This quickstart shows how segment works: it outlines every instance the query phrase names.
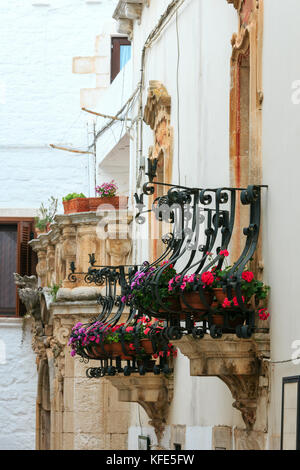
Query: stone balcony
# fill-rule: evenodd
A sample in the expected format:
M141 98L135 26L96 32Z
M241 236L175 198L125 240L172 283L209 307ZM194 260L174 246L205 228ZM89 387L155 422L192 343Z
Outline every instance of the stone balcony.
M69 282L70 263L74 261L77 272L87 272L89 265L89 254L94 253L98 265L120 265L129 262L131 254L131 241L129 228L132 218L126 211L113 211L100 213L90 212L56 216L49 232L41 235L29 243L38 256L37 274L39 278L16 276L16 282L19 287L20 297L25 304L27 311L34 319L32 331L33 337L32 342L38 368L37 421L36 447L40 450L49 449L67 450L72 449L100 450L105 449L127 449L127 431L129 424L129 404L119 403L116 391L106 379L101 380L89 379L85 375L87 367L79 358L72 358L67 343L73 326L78 322L86 323L99 315L101 308L97 301L101 291L101 287L85 284L83 275L78 275L76 282ZM54 299L51 289L52 286L60 287ZM108 401L112 406L112 414L107 413ZM91 365L97 366L98 362L91 361Z
M100 214L94 212L78 213L67 215L57 215L54 222L51 226L50 232L43 234L29 243L38 256L37 272L41 287L57 285L66 288L72 288L86 285L82 276L78 276L77 282L70 282L68 278L70 271L70 263L75 262L76 272L87 272L89 265L88 254L95 253L97 264L106 265L117 265L126 264L131 254L130 225L132 218L126 211L113 211Z
M245 431L239 429L239 432L251 437L250 442L254 448L261 449L265 448L265 441L268 423L267 410L269 395L269 376L270 338L268 333L256 333L249 339L242 339L233 334L225 334L219 339L214 339L207 335L201 339L196 339L189 335L178 340L172 341L190 361L190 376L214 376L220 378L229 388L234 399L233 407L240 411L246 427ZM244 443L248 440L243 435L239 441Z

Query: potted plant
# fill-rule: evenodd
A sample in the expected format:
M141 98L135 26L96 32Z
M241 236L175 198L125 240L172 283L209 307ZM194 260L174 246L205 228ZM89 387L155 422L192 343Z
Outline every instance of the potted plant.
M180 311L179 297L177 293L170 290L169 285L170 280L177 274L172 263L171 265L167 259L159 265L153 266L146 270L138 271L135 275L130 285L131 293L127 296L122 298L123 303L130 302L140 309L146 312L154 312L158 317L160 313L165 313L171 310L178 312ZM160 272L157 279L157 286L156 286L161 303L154 298L151 282L157 274L158 269ZM161 269L164 265L165 269ZM166 308L163 307L164 304Z
M57 199L52 196L48 199L49 204L46 206L42 203L38 211L38 215L35 219L35 230L36 236L38 236L42 233L47 233L50 229L50 225L53 221L56 214L57 210L58 199Z
M64 213L67 214L81 212L88 212L89 210L89 201L83 193L71 193L64 197L63 198Z
M128 197L124 196L116 196L118 187L113 179L111 182L104 182L102 185L96 186L95 190L99 197L89 198L89 211L97 211L98 207L102 205L109 205L117 209L126 209L128 202Z
M153 329L153 324L145 315L134 324L125 325L124 323L114 326L104 324L98 321L86 327L81 323L77 323L73 329L68 344L71 348L71 355L74 356L77 354L82 355L86 354L90 359L120 358L123 360L130 360L134 358L141 360L152 355L154 359L164 353L167 357L171 355L175 357L177 352L173 345L169 343L166 350L160 350L159 345L155 352L152 341L150 338L150 333L154 334L158 330L163 327L159 325L155 318L155 327L157 330ZM138 342L138 348L135 346Z
M180 300L182 310L190 312L192 310L203 313L207 311L213 300L213 296L212 285L214 281L214 277L212 273L207 271L201 274L195 274L187 275L179 275L169 281L169 291L174 292L181 293ZM202 289L203 295L205 301L204 303L199 290Z

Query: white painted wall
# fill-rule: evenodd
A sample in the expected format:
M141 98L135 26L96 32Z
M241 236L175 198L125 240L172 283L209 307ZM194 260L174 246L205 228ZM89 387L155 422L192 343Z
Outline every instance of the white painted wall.
M60 198L70 192L80 192L89 193L88 162L91 157L53 150L47 146L51 143L86 148L87 144L87 121L91 118L85 113L80 111L80 88L96 88L96 78L94 74L80 75L72 73L72 59L76 56L90 56L94 54L96 35L101 32L101 24L110 19L117 0L108 0L93 3L82 0L50 0L44 5L40 2L11 0L0 4L0 16L1 20L0 39L2 46L0 53L1 68L0 75L0 123L1 127L0 144L0 208L36 208L51 195ZM92 141L91 134L88 141Z
M178 131L180 139L179 164L180 183L191 186L196 185L220 186L229 184L229 112L231 37L237 29L237 18L235 10L222 0L187 0L178 12L178 30L180 45L179 78L178 90L176 77L177 61L177 41L175 17L169 24L155 44L146 52L145 83L143 103L145 105L149 80L157 80L163 83L172 99L171 123L174 130L173 183L179 183L178 166ZM175 366L174 396L169 414L168 425L187 425L186 449L210 449L212 444L212 427L216 425L241 425L241 416L232 407L233 399L229 390L223 382L216 378L190 377L189 360L180 353ZM166 0L151 0L150 8L144 8L141 25L135 23L134 32L132 64L133 70L133 89L140 80L140 66L141 52L145 40L170 2ZM138 436L141 432L140 420L147 430L147 418L141 410L139 415L134 410L129 435L129 448L137 448ZM131 144L131 192L135 192L136 154L136 141ZM154 142L153 132L144 124L143 155L148 157L148 149ZM144 261L147 257L148 239L137 245L138 261ZM166 446L171 444L165 436L163 441ZM136 105L133 115L138 114ZM179 94L179 114L177 104Z
M22 319L8 319L0 318L0 421L1 425L0 430L0 450L31 450L35 448L35 418L37 383L37 377L35 360L35 356L31 347L31 338L30 325L27 319L24 340L22 344Z
M299 48L300 34L298 20L300 13L300 6L298 0L289 0L288 5L277 0L265 0L264 40L263 57L263 89L264 93L263 112L263 181L270 186L265 201L263 212L264 256L264 277L271 287L270 307L271 319L271 356L274 361L290 359L293 351L292 343L298 339L298 357L300 353L300 318L298 293L299 289L299 271L298 252L300 227L298 197L300 166L299 156L300 140L300 115L299 84L295 83L300 77ZM270 419L270 447L279 449L282 377L300 375L300 364L287 363L273 365L272 370Z
M70 0L26 1L11 0L7 2L0 2L0 65L0 217L34 216L42 201L46 203L51 195L59 198L71 192L82 192L89 195L93 161L91 157L53 150L47 146L51 143L60 144L84 149L88 143L87 122L91 117L80 110L80 88L96 88L96 78L94 74L81 75L72 73L72 61L74 56L94 56L96 35L102 32L102 24L110 20L117 0L90 1L86 0ZM8 320L0 318L0 349L5 343L7 359L5 365L0 361L0 449L35 449L35 423L36 373L35 357L31 349L31 334L27 331L26 342L21 347L21 320ZM93 138L89 135L90 144Z

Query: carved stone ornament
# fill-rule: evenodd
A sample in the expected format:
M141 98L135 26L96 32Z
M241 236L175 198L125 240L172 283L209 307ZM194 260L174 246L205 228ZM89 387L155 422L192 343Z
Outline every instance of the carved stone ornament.
M221 339L213 339L209 336L202 339L195 339L189 336L185 336L180 340L172 342L180 349L180 351L190 359L190 370L191 376L214 376L218 377L227 385L231 392L234 399L233 407L239 410L241 413L247 429L251 431L256 422L257 408L261 405L261 401L267 399L268 395L269 376L268 363L262 359L270 357L270 342L269 335L265 333L254 334L251 339L239 339L236 335L228 334L223 335ZM264 432L267 426L266 422L267 418L265 415L265 423L258 423Z
M148 374L142 377L136 376L125 377L120 375L121 376L107 377L107 378L118 391L118 399L122 402L135 402L142 406L150 419L149 424L154 427L159 447L164 430L169 410L170 404L173 398L173 378L167 378L163 376L159 376L152 374Z
M144 111L144 121L154 130L157 122L160 118L161 111L164 110L165 113L170 116L171 102L171 98L166 89L162 83L158 81L150 81L150 85L148 91L148 95L147 100Z

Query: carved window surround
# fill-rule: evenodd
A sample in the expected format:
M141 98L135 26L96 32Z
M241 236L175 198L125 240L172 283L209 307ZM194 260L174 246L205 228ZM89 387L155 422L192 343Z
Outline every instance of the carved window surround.
M262 0L226 0L233 5L237 11L239 22L238 32L233 34L231 42L232 46L231 68L230 105L230 185L237 187L252 184L253 180L257 184L261 184L262 178L262 149L261 140L263 95L262 86L262 61L264 4ZM262 271L262 260L261 249L259 248L252 266L257 275ZM241 239L237 234L234 238L231 251L234 257L240 248ZM242 208L238 206L240 213L240 228L244 228L244 214Z
M220 339L216 340L208 336L199 340L189 336L185 336L180 340L172 341L190 360L190 376L215 376L220 378L229 388L235 401L232 406L241 412L247 430L252 430L265 433L267 429L267 410L269 379L268 362L262 359L270 357L270 339L267 333L254 334L251 339L239 339L234 335L226 334ZM256 423L256 416L260 417Z
M133 28L133 22L137 20L139 25L143 8L144 5L149 6L150 0L120 0L113 14L113 18L118 21L118 29L117 27L119 33L128 35L130 39L132 38Z
M154 144L149 149L149 160L157 160L157 180L164 183L170 183L172 179L173 138L173 129L170 124L171 120L171 97L163 84L159 81L151 80L149 84L147 99L144 110L144 122L153 130L154 138ZM163 229L161 225L159 229L161 233L155 235L152 231L157 229L156 225L151 219L149 226L149 239L151 240L150 251L155 260L162 254L162 246L158 246L161 239ZM153 200L158 197L163 195L163 187L157 187L153 196ZM151 209L152 200L149 200L149 209Z
M173 377L167 378L160 375L148 374L142 377L136 376L125 377L121 375L107 378L113 386L117 388L119 401L126 402L137 403L142 406L150 419L149 424L154 427L159 447L167 419L170 405L173 398Z

